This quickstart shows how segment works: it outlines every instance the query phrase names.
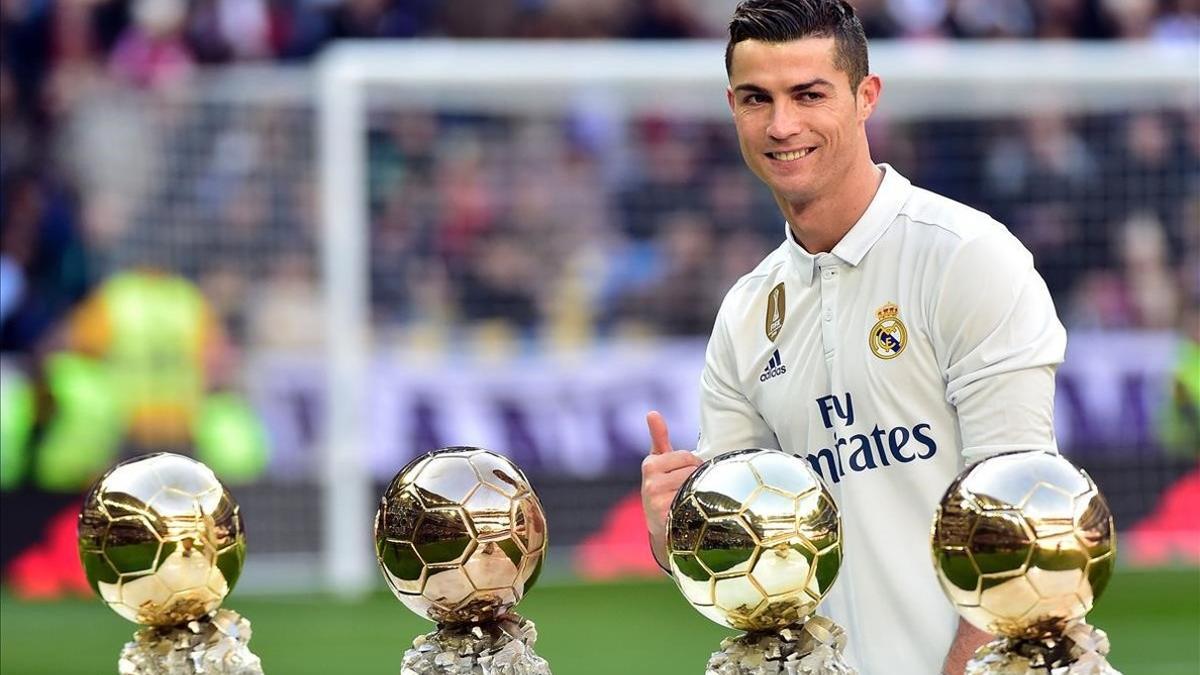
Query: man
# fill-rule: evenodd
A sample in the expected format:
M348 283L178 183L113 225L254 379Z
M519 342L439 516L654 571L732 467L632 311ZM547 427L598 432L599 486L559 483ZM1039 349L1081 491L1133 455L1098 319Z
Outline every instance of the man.
M227 481L242 482L260 477L267 458L266 438L256 415L241 397L218 389L231 377L231 348L217 315L198 287L183 277L149 268L136 268L111 275L74 311L65 329L65 350L48 357L45 369L48 385L57 407L39 447L38 479L43 486L70 491L90 481L116 458L123 435L129 450L192 452Z
M872 163L864 127L879 100L882 80L868 71L866 39L851 6L841 0L746 0L734 11L727 50L728 100L746 164L770 189L786 219L785 242L727 293L710 338L701 385L701 436L697 452L673 451L661 415L650 413L651 454L643 463L642 499L655 556L664 563L666 510L682 482L701 461L724 451L748 447L780 448L806 458L827 484L842 510L845 558L840 575L820 610L849 630L848 659L866 675L960 673L975 648L990 638L960 621L938 587L929 555L929 529L938 499L966 462L1002 451L1056 449L1052 421L1054 371L1065 351L1065 334L1028 252L1003 226L982 213L913 186L892 167Z

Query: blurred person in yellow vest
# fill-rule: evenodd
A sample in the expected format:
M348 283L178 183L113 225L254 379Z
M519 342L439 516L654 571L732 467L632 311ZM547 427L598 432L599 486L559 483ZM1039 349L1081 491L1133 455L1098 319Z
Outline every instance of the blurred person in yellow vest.
M1194 301L1186 306L1181 316L1182 327L1175 365L1171 378L1170 396L1163 406L1160 421L1160 434L1165 447L1170 453L1185 457L1195 457L1200 454L1200 305Z
M117 273L103 282L70 316L65 331L65 351L50 355L44 365L45 383L56 407L39 444L37 483L52 489L71 489L84 484L116 459L122 437L131 452L173 451L194 454L226 480L240 482L259 476L266 460L265 431L242 397L218 390L229 385L232 350L218 319L197 287L182 277L146 268Z
M72 315L67 330L67 349L107 363L111 385L123 404L128 436L133 445L146 449L185 449L190 443L191 431L211 377L219 384L229 349L219 322L196 287L181 277L145 270L121 272L106 280Z

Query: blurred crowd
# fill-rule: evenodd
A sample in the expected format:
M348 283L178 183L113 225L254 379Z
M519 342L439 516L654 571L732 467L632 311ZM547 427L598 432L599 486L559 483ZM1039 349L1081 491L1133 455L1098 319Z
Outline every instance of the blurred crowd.
M332 39L409 37L638 38L720 37L735 0L191 0L3 0L0 63L0 350L27 351L42 343L104 276L132 266L152 264L196 282L237 345L307 347L321 339L311 106L301 101L240 106L227 100L187 104L178 94L206 66L236 62L304 63ZM767 194L741 164L730 124L649 116L617 122L587 111L535 118L408 109L374 115L370 127L371 294L376 326L440 343L463 327L486 338L529 335L577 345L609 334L705 336L724 289L782 238L783 226ZM1192 112L1162 110L1132 114L1047 114L1019 119L878 121L870 130L877 159L892 162L916 183L985 209L1011 227L1032 250L1068 324L1075 327L1171 329L1194 313L1200 287L1200 122ZM1200 2L1191 0L856 0L870 37L919 39L1034 38L1200 40Z

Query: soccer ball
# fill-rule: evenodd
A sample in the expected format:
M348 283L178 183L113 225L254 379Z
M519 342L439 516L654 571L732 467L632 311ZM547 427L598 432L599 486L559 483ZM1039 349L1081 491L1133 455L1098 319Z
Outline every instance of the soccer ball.
M510 460L490 451L469 447L450 447L431 452L409 463L394 477L384 493L375 520L376 555L389 589L412 611L438 623L471 623L492 620L511 609L534 585L546 554L547 532L543 509L524 474Z
M1055 453L1022 452L992 456L968 468L951 483L937 510L932 529L933 560L941 586L960 614L979 629L1004 637L1035 639L1058 634L1069 622L1083 618L1103 592L1115 564L1115 533L1110 508L1089 476Z
M740 630L777 630L799 622L813 612L836 578L841 562L841 519L831 495L804 459L775 450L747 449L723 454L701 465L681 487L671 506L667 530L670 570L685 598L703 615L720 624Z
M216 610L237 581L245 559L244 525L235 500L206 465L185 456L157 452L120 463L103 475L85 498L79 519L78 544L82 566L92 587L109 607L126 619L143 625L172 626L187 623Z

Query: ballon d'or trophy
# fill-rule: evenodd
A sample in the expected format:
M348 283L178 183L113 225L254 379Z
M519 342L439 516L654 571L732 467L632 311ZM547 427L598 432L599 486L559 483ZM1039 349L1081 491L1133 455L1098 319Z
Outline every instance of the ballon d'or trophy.
M829 492L804 459L776 450L746 449L723 454L701 465L682 485L671 506L667 527L670 572L687 600L703 615L721 624L747 633L724 640L705 666L707 675L763 675L781 673L840 675L854 673L842 654L847 638L844 628L813 612L838 575L841 559L841 523L839 511Z
M122 649L117 670L122 675L179 675L200 673L222 675L262 675L260 659L249 651L250 625L245 618L219 605L236 583L245 559L244 525L235 500L207 466L185 456L159 452L122 462L105 473L87 495L79 518L78 539L80 557L87 579L104 602L117 614L143 626Z
M1041 451L996 454L968 468L951 483L940 503L932 528L932 554L941 586L962 617L981 630L1000 637L978 649L966 668L966 675L1006 675L1038 672L1059 675L1120 675L1105 659L1110 647L1106 634L1083 621L1111 578L1115 560L1114 524L1108 505L1090 477L1057 454Z
M408 609L437 623L437 630L417 638L402 660L402 675L448 674L547 675L551 672L546 661L532 651L537 636L533 622L510 611L534 585L543 564L547 543L547 531L543 508L525 475L509 460L491 451L470 447L451 447L430 452L409 463L392 479L381 500L374 525L377 558L388 586Z

